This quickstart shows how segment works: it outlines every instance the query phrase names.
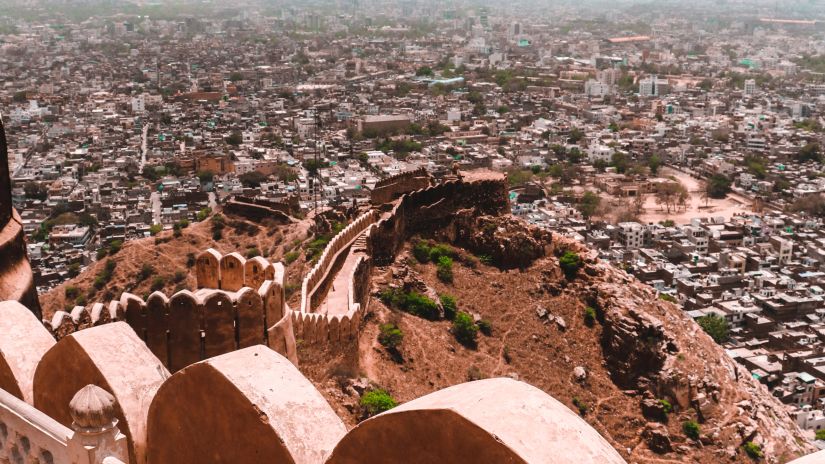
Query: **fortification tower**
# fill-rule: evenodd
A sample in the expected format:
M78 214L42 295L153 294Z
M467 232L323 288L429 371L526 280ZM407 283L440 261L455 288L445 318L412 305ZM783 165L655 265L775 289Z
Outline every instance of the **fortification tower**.
M19 216L12 206L11 179L8 162L8 152L4 126L0 118L0 258L0 301L9 300L17 300L26 306L40 318L41 312L30 264L28 260L22 224Z

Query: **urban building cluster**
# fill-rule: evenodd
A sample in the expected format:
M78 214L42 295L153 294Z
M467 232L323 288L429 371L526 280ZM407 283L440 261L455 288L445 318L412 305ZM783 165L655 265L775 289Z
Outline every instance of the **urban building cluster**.
M823 148L825 141L825 31L818 21L776 19L773 14L747 19L729 13L694 21L675 16L619 12L587 22L574 7L560 7L553 20L482 6L459 10L449 4L360 5L357 0L335 14L298 7L230 9L202 15L188 2L180 15L116 14L77 19L58 13L46 20L4 18L0 40L0 100L8 138L14 204L20 214L37 287L46 291L129 241L201 220L228 202L267 202L297 217L321 206L367 202L381 179L422 168L438 179L459 169L488 168L509 174L513 213L601 249L601 255L677 302L696 319L715 314L727 320L729 335L722 341L730 354L793 409L803 429L825 429L825 256Z

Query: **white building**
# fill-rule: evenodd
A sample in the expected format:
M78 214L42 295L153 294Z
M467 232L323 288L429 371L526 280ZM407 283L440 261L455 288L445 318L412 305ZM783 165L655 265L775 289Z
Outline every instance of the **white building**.
M609 84L605 83L592 79L585 82L585 94L590 97L603 97L611 94L611 87Z
M748 96L752 96L756 94L757 89L755 80L753 79L749 79L745 81L744 86L744 95Z
M667 79L660 79L656 76L650 76L639 81L639 94L643 97L658 96L667 95L669 88L669 83Z

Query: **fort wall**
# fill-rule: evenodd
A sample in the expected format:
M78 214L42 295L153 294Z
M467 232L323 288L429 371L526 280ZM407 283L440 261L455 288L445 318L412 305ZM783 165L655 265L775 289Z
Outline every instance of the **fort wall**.
M431 177L424 167L418 169L401 173L381 180L377 182L370 195L370 202L374 205L380 205L388 203L394 200L404 194L429 187L431 184Z
M283 203L250 197L240 196L235 196L224 203L224 209L230 213L239 215L251 220L257 221L261 221L265 219L270 219L280 223L288 223L292 220L291 215L296 213L297 209L295 203Z
M302 282L301 303L300 312L311 313L320 301L316 293L323 281L331 277L331 270L336 259L354 242L356 238L378 220L378 214L374 211L370 211L355 219L330 241L315 265L309 272Z

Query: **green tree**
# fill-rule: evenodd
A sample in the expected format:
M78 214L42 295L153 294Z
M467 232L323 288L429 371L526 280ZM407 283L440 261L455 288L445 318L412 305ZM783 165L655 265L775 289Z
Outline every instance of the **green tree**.
M662 163L661 159L658 155L654 154L648 161L648 167L650 170L651 175L656 176L658 172L658 170Z
M710 198L720 199L724 198L730 192L731 182L725 175L719 174L715 174L707 181L706 185L707 193Z
M267 176L257 171L251 171L240 175L239 179L244 187L251 188L255 188L260 187L261 183L265 182L267 180Z
M581 200L576 206L577 210L587 219L591 218L595 213L600 205L601 199L599 195L595 193L590 191L586 191L583 195Z
M610 166L614 167L618 173L625 173L629 165L629 161L624 153L618 152L614 152L611 157L611 161Z
M433 69L427 66L421 66L423 67L419 67L416 71L416 76L432 76L433 74Z
M225 138L225 142L230 145L235 146L239 146L242 142L243 144L243 137L241 132L239 131L233 131L229 136Z
M807 144L800 149L797 155L797 159L801 162L810 161L816 161L822 164L823 159L819 143L817 142L813 142Z
M726 319L715 314L708 314L708 315L697 318L696 321L704 331L714 339L718 343L725 342L729 336L729 325Z
M758 460L764 457L764 454L762 450L760 445L751 441L749 441L742 446L748 456L754 460Z
M199 179L201 183L209 183L213 181L214 177L214 173L212 171L204 170L206 171L202 171L198 172L197 176Z

